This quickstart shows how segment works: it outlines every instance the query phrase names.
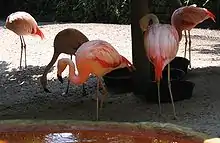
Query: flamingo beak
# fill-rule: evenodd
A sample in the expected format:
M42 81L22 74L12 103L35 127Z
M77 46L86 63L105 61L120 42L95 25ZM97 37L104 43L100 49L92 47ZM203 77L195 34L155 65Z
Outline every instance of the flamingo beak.
M57 77L60 82L63 83L63 79L61 75L57 74Z

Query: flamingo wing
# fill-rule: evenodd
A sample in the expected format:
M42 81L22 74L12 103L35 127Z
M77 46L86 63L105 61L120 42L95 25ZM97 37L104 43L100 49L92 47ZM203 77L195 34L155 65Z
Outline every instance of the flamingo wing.
M110 68L108 67L115 68L121 64L122 59L120 55L113 47L113 46L108 43L104 41L98 41L97 43L97 41L91 46L94 48L91 48L90 52L87 57L88 58L93 60L99 63L105 68Z
M179 38L178 34L176 30L173 26L166 24L156 24L151 26L145 36L145 46L147 54L148 57L151 62L156 65L157 64L162 64L161 62L163 61L164 63L161 68L163 69L176 55L178 50Z
M36 24L37 25L36 21L35 20L29 13L21 11L17 12L16 12L9 15L7 20L9 23L13 23L14 21L21 20L27 21L33 23L31 24Z
M170 25L166 24L155 24L150 26L144 36L144 40L145 48L149 61L154 65L155 69L155 78L158 82L162 76L162 71L166 65L172 61L175 57L177 53L178 49L179 39L178 33L174 27Z

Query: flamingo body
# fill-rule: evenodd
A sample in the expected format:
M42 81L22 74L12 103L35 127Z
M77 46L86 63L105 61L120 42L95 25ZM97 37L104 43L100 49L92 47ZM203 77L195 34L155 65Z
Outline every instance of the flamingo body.
M29 13L21 11L20 11L13 13L8 16L6 20L6 25L5 23L6 28L7 28L15 33L20 36L27 35L39 35L43 40L44 36L44 35L38 27L37 22L35 20Z
M197 24L201 23L205 20L209 18L211 18L215 23L215 15L210 12L210 11L205 8L197 7L194 3L193 5L181 7L175 10L172 15L171 20L172 25L174 25L176 27L180 27L182 31L183 30L190 30L196 26Z
M175 57L177 53L179 44L179 38L177 30L173 26L166 24L154 24L150 26L149 26L148 30L145 32L144 36L145 48L149 61L151 61L155 68L155 80L158 81L159 81L162 76L162 72L166 65L172 61Z
M106 42L101 40L93 40L82 44L82 45L76 52L76 63L78 71L79 72L83 72L83 74L87 72L88 73L89 72L94 74L99 77L101 77L106 74L116 69L126 67L127 65L131 65L131 63L127 60L114 49L113 46Z

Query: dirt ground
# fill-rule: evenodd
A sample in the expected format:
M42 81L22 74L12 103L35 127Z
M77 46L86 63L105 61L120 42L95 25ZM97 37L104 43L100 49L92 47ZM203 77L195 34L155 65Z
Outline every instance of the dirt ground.
M90 40L95 39L101 39L109 42L123 55L132 62L131 39L131 25L92 24L47 24L43 23L39 26L45 34L46 39L42 40L38 37L25 36L27 47L27 59L28 69L19 71L20 43L19 37L12 32L3 28L3 22L1 22L0 33L0 44L0 119L64 119L87 120L95 120L96 110L96 102L90 98L95 95L96 80L92 76L86 83L87 97L82 97L82 86L71 85L68 96L62 94L65 90L67 81L66 77L64 85L59 83L56 76L56 63L48 75L48 87L53 93L45 93L40 85L39 78L42 74L45 67L51 59L53 54L53 39L58 32L66 28L75 28L80 30L87 35ZM109 94L107 101L110 100L114 102L108 103L100 114L100 120L107 121L117 121L142 122L147 121L164 122L168 122L192 128L195 130L215 136L220 136L220 90L219 86L220 78L220 31L212 30L192 29L191 33L192 37L192 69L188 74L186 78L196 84L193 93L193 97L189 100L176 102L176 109L179 119L176 121L172 119L172 108L171 104L162 104L162 109L163 117L158 117L158 108L157 104L150 104L142 101L136 97L131 93L117 95ZM178 56L183 56L184 44L184 37L180 45ZM70 56L62 54L59 58ZM64 74L67 75L67 69Z

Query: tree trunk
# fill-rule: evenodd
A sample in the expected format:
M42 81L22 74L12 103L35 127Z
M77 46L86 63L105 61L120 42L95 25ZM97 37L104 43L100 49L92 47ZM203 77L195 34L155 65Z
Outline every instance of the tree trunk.
M151 65L146 55L146 53L144 47L143 34L139 26L139 19L145 15L149 12L149 10L148 6L151 6L151 0L132 0L131 3L132 4L131 9L131 21L132 47L132 53L133 63L136 68L136 70L133 76L134 86L134 93L143 94L144 90L146 90L147 84L151 79L152 74Z
M215 13L216 17L216 26L217 24L216 28L219 28L220 26L220 14L219 16L220 10L220 0L215 0L217 1L216 8L216 15Z

